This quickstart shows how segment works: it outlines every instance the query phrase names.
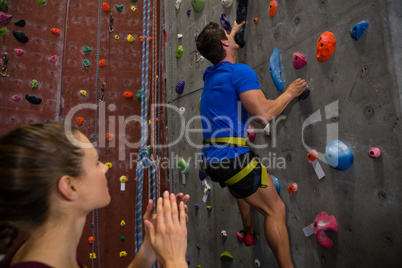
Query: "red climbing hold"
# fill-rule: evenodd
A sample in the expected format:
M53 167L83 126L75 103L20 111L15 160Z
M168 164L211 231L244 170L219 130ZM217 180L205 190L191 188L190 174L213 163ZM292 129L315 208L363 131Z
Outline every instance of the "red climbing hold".
M309 163L310 163L318 159L318 154L316 150L313 150L307 154L307 159Z
M296 183L292 183L288 188L288 192L291 194L296 193L298 189L298 185Z
M303 68L306 65L307 61L303 55L297 52L296 51L293 55L293 65L295 69L299 69Z
M113 136L114 137L112 134L106 133L106 140L109 141L113 140Z
M256 134L256 133L255 129L253 125L249 124L247 130L246 134L249 141L252 142L254 141Z
M60 35L60 30L56 28L52 28L51 31L53 34Z
M77 117L76 120L76 124L80 126L81 125L82 125L85 119L82 117Z
M21 100L21 97L17 95L15 95L11 98L15 101L17 101Z
M102 67L106 65L106 63L104 59L103 59L101 60L100 60L98 64L99 64L99 67Z
M108 12L109 10L110 12L110 8L108 4L107 3L103 3L102 6L104 11Z
M333 246L333 242L325 233L325 231L330 230L336 232L338 231L338 225L336 220L334 216L330 216L325 212L320 212L315 218L313 227L315 236L318 242L321 246L326 248L329 249Z
M16 47L15 52L18 56L20 56L24 54L24 51L21 49L17 49Z
M257 24L258 22L258 18L254 18L254 23Z
M93 236L91 236L88 238L88 242L91 244L93 244L94 240Z
M129 92L130 91L125 91L124 93L124 97L127 98L133 98L133 93Z
M316 54L318 61L323 62L327 61L333 54L335 50L336 46L336 40L333 33L326 31L319 38L317 42L316 53Z
M369 152L370 157L375 158L377 158L381 156L381 150L379 148L375 147L374 147L370 149Z
M276 14L277 10L277 6L278 6L277 2L274 0L272 0L270 3L269 7L269 11L270 17L272 17Z

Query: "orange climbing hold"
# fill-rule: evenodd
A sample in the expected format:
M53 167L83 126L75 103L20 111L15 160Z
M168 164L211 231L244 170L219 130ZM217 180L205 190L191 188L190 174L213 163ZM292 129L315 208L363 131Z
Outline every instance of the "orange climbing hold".
M82 117L77 117L76 120L76 124L80 126L81 125L82 125L85 119Z
M276 1L274 0L272 0L270 3L269 7L269 11L270 17L272 17L276 14L278 5Z
M335 50L336 46L336 40L333 33L326 31L319 38L317 42L316 53L316 54L318 61L323 62L327 61L333 54Z
M254 18L254 23L257 24L258 22L258 18Z
M102 6L103 6L103 10L107 12L110 11L110 8L108 4L107 3L103 3Z
M88 238L88 242L91 244L93 244L94 240L93 236L91 236Z
M149 37L149 42L153 41L152 40L152 37Z
M51 31L53 34L60 35L60 30L56 28L52 28Z
M292 183L288 188L288 192L291 194L296 193L298 189L298 185L296 183Z
M114 136L112 134L106 133L106 140L109 141L113 140Z
M310 162L312 162L318 159L318 154L316 150L313 150L307 154L307 160Z
M106 65L106 63L104 59L103 59L99 61L99 67L102 67Z
M124 93L124 97L127 98L132 98L133 97L133 93L129 92L130 91L125 91Z

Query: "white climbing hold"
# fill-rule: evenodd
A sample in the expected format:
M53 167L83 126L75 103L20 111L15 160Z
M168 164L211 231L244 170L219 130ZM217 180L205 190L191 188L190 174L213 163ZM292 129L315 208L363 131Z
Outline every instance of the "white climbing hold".
M177 38L180 39L184 36L181 34L177 34Z
M176 0L175 5L176 9L179 9L181 2L181 0Z
M232 6L233 2L233 0L222 0L221 2L223 7L228 8Z

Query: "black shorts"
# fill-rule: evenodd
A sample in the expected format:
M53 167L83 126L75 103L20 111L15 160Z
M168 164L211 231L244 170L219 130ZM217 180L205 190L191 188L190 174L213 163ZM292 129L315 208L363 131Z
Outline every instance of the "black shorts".
M224 187L228 186L230 193L236 198L245 198L251 195L256 192L261 185L261 162L256 166L252 172L236 183L231 185L226 185L224 182L232 177L239 172L252 161L255 157L258 161L258 156L252 151L250 151L232 159L225 159L219 162L208 162L204 163L206 173L210 176L212 181L220 183L221 186Z

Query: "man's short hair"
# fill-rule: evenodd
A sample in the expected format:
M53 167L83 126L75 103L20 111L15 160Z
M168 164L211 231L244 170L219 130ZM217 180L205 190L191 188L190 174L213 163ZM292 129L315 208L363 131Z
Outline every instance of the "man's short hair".
M226 56L226 52L221 44L221 40L226 40L228 39L223 29L216 23L210 22L202 31L197 38L196 43L197 49L201 54L203 56L214 64L216 64L223 60Z

